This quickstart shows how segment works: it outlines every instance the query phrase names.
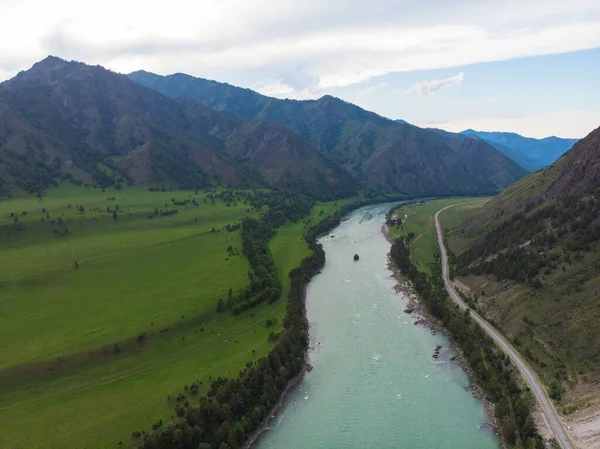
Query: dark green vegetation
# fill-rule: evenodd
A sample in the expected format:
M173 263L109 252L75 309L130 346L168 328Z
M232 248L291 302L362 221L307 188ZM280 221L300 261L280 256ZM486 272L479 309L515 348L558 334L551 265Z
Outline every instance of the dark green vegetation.
M153 426L154 431L149 435L144 432L134 432L134 437L141 439L143 448L199 448L232 449L240 447L268 415L271 409L278 401L288 382L303 371L305 353L308 346L308 325L305 315L304 292L306 285L325 263L325 253L316 239L320 235L336 227L345 213L364 204L366 201L356 201L340 207L337 211L306 231L305 240L311 253L295 268L289 272L288 300L282 330L269 336L269 341L277 342L270 354L254 363L250 361L236 378L218 378L213 380L205 397L201 398L199 404L189 403L184 394L179 398L175 410L177 418L168 424ZM273 232L275 227L280 223L277 218L282 213L302 210L303 198L295 198L287 204L297 207L273 207L257 221L244 221L243 228L248 227L249 234L244 238L246 245L252 246L255 253L262 255L262 273L253 266L256 276L263 280L264 289L272 289L268 279L272 279L274 272L268 256L268 244L263 235ZM311 221L312 217L307 218L305 226Z
M311 194L320 198L336 198L354 193L358 185L346 172L298 136L279 125L238 118L228 112L216 112L192 101L174 100L131 81L126 77L98 67L49 57L0 85L0 185L4 193L16 187L39 194L62 178L93 187L147 185L159 191L171 186L188 189L203 188L218 184L235 188L264 186L291 189Z
M473 299L473 303L507 335L540 373L554 399L560 401L563 388L573 387L600 365L599 331L600 310L600 128L576 144L552 166L532 174L508 189L449 234L449 245L457 255L456 275L467 286L464 293Z
M152 192L143 187L94 189L65 184L40 197L13 198L0 202L1 287L0 304L8 319L3 320L0 375L0 446L44 447L50 441L58 447L112 447L150 444L190 410L217 398L228 403L244 388L229 389L244 379L238 373L256 372L268 390L231 415L238 439L248 435L281 392L280 384L301 369L305 344L302 287L322 262L322 250L314 243L318 234L338 224L343 212L373 201L395 200L402 197L376 197L320 203L305 195L290 192L215 190ZM267 374L260 358L269 356L268 360L283 364ZM202 438L219 439L217 428L208 426ZM27 432L32 421L36 423L36 432ZM227 383L224 392L214 393Z
M479 384L483 387L489 400L495 404L495 414L500 426L499 431L505 443L512 448L544 448L544 443L538 432L532 416L533 399L530 393L522 391L518 385L510 359L501 352L492 341L470 317L468 311L462 312L449 298L443 284L439 252L435 252L435 260L430 267L430 274L420 271L412 262L410 246L414 233L399 237L393 242L390 256L401 272L411 280L423 303L434 317L439 319L452 335L456 342L461 348Z
M331 213L339 207L334 202L314 204L313 200L302 195L281 192L228 190L149 192L146 188L98 189L76 187L69 183L48 190L42 198L13 198L0 202L0 304L3 315L0 354L0 447L46 447L49 441L57 447L105 447L136 444L131 431L151 428L153 423L168 421L182 394L191 402L206 394L213 378L234 376L249 363L269 353L284 324L285 301L278 300L281 295L260 296L269 289L290 289L287 273L279 274L279 267L297 267L303 255L292 257L275 250L273 259L264 249L265 241L282 244L278 234L269 241L262 233L291 219L318 217L321 210ZM284 235L294 241L303 237L302 220L299 227ZM234 315L236 306L252 310ZM36 421L36 433L26 430ZM281 229L298 225L289 221ZM220 314L217 310L220 301L224 307Z
M471 137L480 139L488 143L529 171L534 171L550 165L573 146L579 139L569 139L554 137L554 136L541 139L529 138L514 133L496 132L489 132L475 131L470 129L461 132L461 134Z
M163 77L145 72L136 72L128 75L133 80L174 98L188 98L217 110L227 110L238 116L282 124L303 138L334 161L368 190L389 193L403 193L414 196L455 195L494 193L524 176L525 171L511 160L483 141L458 135L449 138L432 131L392 121L328 95L313 101L280 100L263 96L251 90L180 74Z
M105 447L118 444L154 447L238 447L277 401L286 382L301 371L307 342L303 287L325 261L315 236L337 225L343 212L366 203L406 199L408 194L492 193L523 175L522 170L491 147L476 140L444 136L392 122L328 96L316 102L284 102L268 99L270 114L239 117L227 111L215 111L189 99L173 99L102 68L50 57L0 85L0 195L8 197L0 203L0 308L2 315L0 358L0 446ZM362 189L361 201L343 200ZM229 98L218 90L215 98ZM250 107L254 102L238 99Z

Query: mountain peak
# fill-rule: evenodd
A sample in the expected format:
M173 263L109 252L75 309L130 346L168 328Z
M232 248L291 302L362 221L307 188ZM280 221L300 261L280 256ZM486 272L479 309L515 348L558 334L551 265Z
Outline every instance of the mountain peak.
M144 70L138 70L130 73L126 76L159 76L151 72Z
M79 62L66 60L52 55L50 55L45 58L35 63L30 69L20 72L12 79L6 82L10 84L18 82L33 83L48 83L67 78L69 74L78 69L82 69L89 66Z
M37 72L46 72L61 68L70 64L75 64L75 62L70 62L57 56L49 55L47 57L37 62L28 70L20 73Z
M59 64L67 64L68 62L67 60L53 55L48 55L48 56L41 60L35 63L34 63L33 67L41 66L45 66Z

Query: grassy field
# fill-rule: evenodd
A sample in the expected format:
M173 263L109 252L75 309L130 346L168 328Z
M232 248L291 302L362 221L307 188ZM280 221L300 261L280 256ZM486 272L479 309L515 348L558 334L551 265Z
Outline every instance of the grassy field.
M415 235L411 245L411 257L414 264L422 271L429 273L431 265L434 261L434 255L437 249L437 241L434 220L434 216L437 211L449 205L478 202L477 204L460 206L455 207L443 212L440 216L445 227L447 223L458 223L471 212L473 207L481 207L490 198L448 198L437 200L433 200L421 203L405 205L395 209L395 214L402 219L402 225L398 227L391 227L389 231L390 237L407 236L411 233Z
M286 303L264 304L237 317L215 313L216 299L247 284L248 261L242 256L229 254L228 247L241 250L239 231L229 233L223 228L258 212L239 202L228 205L221 201L204 203L204 192L149 192L142 188L95 190L63 185L42 198L16 198L0 202L0 336L3 342L0 348L0 447L118 447L119 440L131 447L131 431L148 429L156 420L169 418L174 406L166 397L177 395L183 387L201 379L205 388L211 376L233 376L249 362L267 353L273 345L266 340L273 329L265 326L267 319L282 318ZM304 223L285 225L272 242L272 250L283 281L287 282L287 272L309 253L302 238ZM161 217L160 212L177 208L179 213ZM334 205L323 205L326 214ZM189 201L181 207L172 202Z
M449 209L440 214L440 220L442 225L446 232L447 241L446 242L450 250L456 254L461 252L468 247L471 242L479 237L483 231L472 231L466 234L460 225L484 206L489 199L479 202L476 198L473 203L460 205Z
M278 271L283 287L283 295L285 296L289 290L289 282L288 273L294 268L298 266L302 260L310 254L308 246L303 236L305 232L309 227L318 223L324 218L332 214L348 203L352 202L352 199L347 199L334 202L321 202L316 204L311 212L310 216L306 220L295 223L288 223L276 231L276 235L271 241L269 246L276 263Z
M0 349L0 369L23 363L91 349L138 334L154 326L161 328L213 305L229 287L236 289L245 286L248 263L240 256L228 257L227 246L240 247L239 232L211 231L240 220L248 213L243 205L228 208L223 204L195 206L187 206L171 216L149 219L154 208L161 206L172 209L171 198L185 199L189 193L158 193L137 189L102 193L91 189L85 189L84 197L72 196L70 209L63 199L48 198L41 201L10 201L0 204L1 226L9 224L11 212L18 212L22 217L1 237L0 280L2 294L0 301L3 313L18 320L6 320L0 330L0 338L5 343ZM53 232L59 225L49 222L60 218L70 233L61 238ZM116 220L105 208L117 206L121 212ZM21 231L10 230L15 224L24 227ZM78 205L84 205L84 212L78 212ZM106 200L114 195L117 200Z

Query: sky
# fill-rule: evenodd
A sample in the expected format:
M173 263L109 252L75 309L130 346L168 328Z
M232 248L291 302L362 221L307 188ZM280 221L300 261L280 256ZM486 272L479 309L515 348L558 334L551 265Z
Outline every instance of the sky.
M6 80L48 55L100 65L121 73L142 69L164 75L179 72L250 88L278 98L313 99L328 93L392 119L402 119L419 126L458 131L468 128L490 131L510 131L533 137L557 136L581 138L600 125L600 0L317 0L171 0L167 2L128 0L89 2L78 0L0 0L0 80Z

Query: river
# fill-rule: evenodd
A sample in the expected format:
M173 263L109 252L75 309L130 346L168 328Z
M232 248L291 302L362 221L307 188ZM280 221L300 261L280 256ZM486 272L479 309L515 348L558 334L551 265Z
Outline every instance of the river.
M313 369L285 399L284 407L270 423L270 429L256 446L261 449L323 448L498 449L500 443L485 423L484 405L463 388L470 383L467 375L456 363L450 361L451 354L447 340L440 333L433 335L428 329L414 325L410 315L403 313L407 299L394 291L395 283L387 266L387 256L390 246L381 231L389 204L365 207L353 213L339 227L321 239L326 255L326 267L310 283L307 290L307 314L311 327L311 350L308 355ZM442 345L439 362L433 363L432 354L437 344ZM354 253L360 254L360 261L353 262Z

